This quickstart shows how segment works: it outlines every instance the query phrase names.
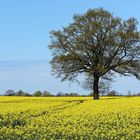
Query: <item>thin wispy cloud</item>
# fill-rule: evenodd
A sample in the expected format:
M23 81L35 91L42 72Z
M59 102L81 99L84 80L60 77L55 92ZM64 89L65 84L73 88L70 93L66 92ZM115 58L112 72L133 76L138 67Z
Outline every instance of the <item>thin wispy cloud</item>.
M70 82L63 82L65 83L60 82L60 79L57 79L52 75L50 66L49 61L50 60L17 60L13 61L0 61L0 88L1 94L5 92L6 90L10 88L11 89L17 90L21 89L32 93L37 90L47 90L53 93L54 94L58 93L59 91L66 92L78 92L82 94L87 93L86 91L85 91L75 83L73 84L68 83Z

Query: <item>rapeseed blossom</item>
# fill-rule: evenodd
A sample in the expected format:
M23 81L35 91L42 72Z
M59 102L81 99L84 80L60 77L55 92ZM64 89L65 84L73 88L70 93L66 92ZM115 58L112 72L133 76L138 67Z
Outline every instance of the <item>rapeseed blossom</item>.
M0 140L8 139L13 140L23 139L34 140L49 140L60 139L64 140L67 139L84 140L82 139L89 140L91 139L96 140L140 140L140 97L133 97L129 98L123 97L115 97L115 100L108 97L103 97L98 101L93 101L91 97L0 97Z

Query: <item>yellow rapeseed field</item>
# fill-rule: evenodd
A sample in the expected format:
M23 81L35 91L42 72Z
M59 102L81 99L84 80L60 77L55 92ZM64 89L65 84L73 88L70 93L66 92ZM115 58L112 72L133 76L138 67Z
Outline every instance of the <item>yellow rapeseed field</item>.
M102 97L101 100L97 101L92 100L92 97L0 97L0 140L47 140L51 140L55 139L60 140L76 140L112 140L140 140L140 97Z

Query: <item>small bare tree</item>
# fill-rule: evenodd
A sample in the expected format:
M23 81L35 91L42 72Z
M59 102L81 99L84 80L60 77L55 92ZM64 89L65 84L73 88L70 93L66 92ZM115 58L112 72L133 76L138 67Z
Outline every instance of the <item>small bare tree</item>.
M109 88L111 85L111 83L113 79L108 78L107 80L105 77L102 77L99 82L99 91L100 95L104 96L102 95L108 95L109 89ZM90 90L88 91L93 90L91 92L93 96L94 87L93 83L94 79L93 78L95 77L90 76L89 77L88 76L82 84L82 87L86 90Z

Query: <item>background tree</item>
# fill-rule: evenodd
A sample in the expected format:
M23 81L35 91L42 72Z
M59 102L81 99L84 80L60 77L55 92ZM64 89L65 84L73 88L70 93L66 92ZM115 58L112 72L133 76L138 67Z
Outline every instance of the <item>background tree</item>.
M115 90L113 90L109 92L108 95L109 96L116 96L120 94Z
M18 90L20 91L16 92L15 96L32 96L30 94L21 90Z
M52 41L49 47L52 50L53 58L51 62L53 72L57 77L62 79L62 81L67 80L75 80L78 75L84 73L88 77L89 75L93 77L93 85L94 99L99 99L99 83L101 78L105 75L113 75L118 72L121 75L128 76L132 75L139 79L140 77L140 35L137 29L137 21L134 17L127 20L124 20L118 17L114 16L108 11L101 8L99 9L91 9L86 13L82 15L75 15L73 19L74 21L66 27L61 30L51 32Z
M60 92L57 93L56 96L64 96L64 93L60 91Z
M23 96L24 94L25 93L21 90L20 90L14 95L19 96Z
M15 94L16 94L14 90L10 89L8 89L5 93L4 95L7 96L15 96Z
M132 94L130 90L129 90L127 94L128 97L132 96Z
M42 95L42 92L38 90L38 92L37 90L34 94L33 92L33 96L37 96L37 97Z
M51 93L45 90L42 94L41 96L46 96L44 97L49 96L53 96Z

